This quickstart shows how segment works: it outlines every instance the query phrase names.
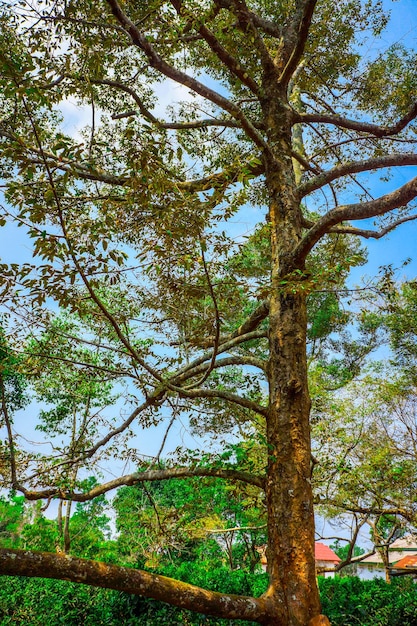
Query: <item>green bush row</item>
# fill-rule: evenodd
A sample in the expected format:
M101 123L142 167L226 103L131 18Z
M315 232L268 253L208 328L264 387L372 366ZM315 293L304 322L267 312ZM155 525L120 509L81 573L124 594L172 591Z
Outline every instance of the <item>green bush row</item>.
M378 579L363 581L355 577L318 579L322 603L323 613L329 616L332 626L417 626L417 584L409 577L393 580L391 584L387 584L384 579Z
M155 601L104 589L92 588L63 581L2 577L0 581L0 626L46 626L80 626L159 626L163 624L193 626L205 626L248 625L250 622L224 620L199 615ZM417 587L410 578L395 580L389 586L382 580L364 581L349 577L330 579L318 579L322 599L323 611L330 619L333 626L415 626L417 622ZM245 573L241 570L231 572L225 568L209 570L199 569L197 565L185 563L179 566L165 569L163 573L215 590L246 595L258 595L265 590L267 583L266 575Z
M66 582L44 579L29 579L20 577L0 577L0 626L46 626L78 626L82 624L86 626L161 626L166 624L192 626L248 626L248 622L217 619L200 615L159 602L119 592ZM192 562L166 568L157 572L216 591L246 595L259 595L267 588L267 576L263 574L251 574L241 570L231 571L226 568L211 569Z

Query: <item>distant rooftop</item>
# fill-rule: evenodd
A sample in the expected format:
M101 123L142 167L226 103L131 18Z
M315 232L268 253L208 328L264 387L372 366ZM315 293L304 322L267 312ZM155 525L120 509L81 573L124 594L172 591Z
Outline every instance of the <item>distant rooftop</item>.
M416 536L408 535L394 541L389 548L389 558L390 564L396 564L408 553L409 556L413 556L417 555L417 540ZM370 564L384 565L380 554L377 551L375 554L368 557L357 563L360 566Z
M329 547L324 544L319 542L315 542L315 558L316 562L319 561L322 563L327 562L330 564L335 564L340 562L341 560ZM260 560L261 564L266 566L267 562L266 555L266 545L264 545L256 548L256 549L260 555Z
M400 569L407 568L416 569L417 571L417 555L407 555L398 561L395 565L395 569Z
M417 551L417 537L412 535L408 535L394 541L391 545L389 549L392 550L410 550Z
M319 542L315 542L315 561L327 561L333 563L339 563L341 560L328 546Z

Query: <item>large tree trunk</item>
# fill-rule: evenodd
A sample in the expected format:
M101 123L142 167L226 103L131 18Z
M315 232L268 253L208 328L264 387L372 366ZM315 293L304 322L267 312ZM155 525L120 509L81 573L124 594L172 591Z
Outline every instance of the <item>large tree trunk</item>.
M311 453L309 420L310 406L307 378L306 335L306 297L299 274L293 275L294 270L304 270L292 265L291 254L301 238L301 212L295 189L294 173L291 158L291 141L288 111L284 104L280 112L278 107L267 116L267 126L272 134L270 144L276 147L276 159L267 158L266 180L269 191L272 258L272 288L270 306L269 416L267 422L268 460L268 474L266 488L268 512L268 533L269 539L267 556L270 579L269 597L275 608L278 620L272 623L287 626L306 626L310 620L320 614L320 604L316 579L314 553L314 517L310 470Z

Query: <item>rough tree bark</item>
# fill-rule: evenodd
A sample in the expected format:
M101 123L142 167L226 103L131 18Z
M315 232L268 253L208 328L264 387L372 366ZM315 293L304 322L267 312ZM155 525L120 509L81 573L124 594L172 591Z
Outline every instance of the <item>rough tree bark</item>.
M320 604L317 586L314 556L314 520L310 462L311 451L309 418L310 406L307 377L306 336L307 319L305 295L302 290L302 282L286 281L296 270L303 271L304 267L293 264L293 253L302 237L302 221L291 156L291 135L292 119L284 90L269 86L268 105L265 122L269 132L269 144L275 152L274 158L265 159L266 183L269 194L269 220L271 235L272 267L272 285L270 301L269 326L270 355L268 375L269 381L269 413L267 419L268 465L266 491L268 511L268 548L267 555L270 584L268 596L273 603L278 623L301 626L320 613Z

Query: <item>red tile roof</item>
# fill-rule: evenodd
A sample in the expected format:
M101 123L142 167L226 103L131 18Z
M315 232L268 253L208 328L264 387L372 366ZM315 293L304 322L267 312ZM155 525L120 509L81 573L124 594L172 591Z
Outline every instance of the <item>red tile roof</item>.
M395 569L400 568L416 568L417 570L417 555L413 555L415 556L406 556L401 559L397 562L395 563L394 567Z
M315 557L316 561L328 561L334 563L339 563L341 560L329 547L322 543L316 541L315 546Z
M315 542L315 559L316 561L332 563L333 564L339 563L342 560L327 546L319 542ZM262 565L267 565L266 550L266 545L255 548L260 555L260 561Z

